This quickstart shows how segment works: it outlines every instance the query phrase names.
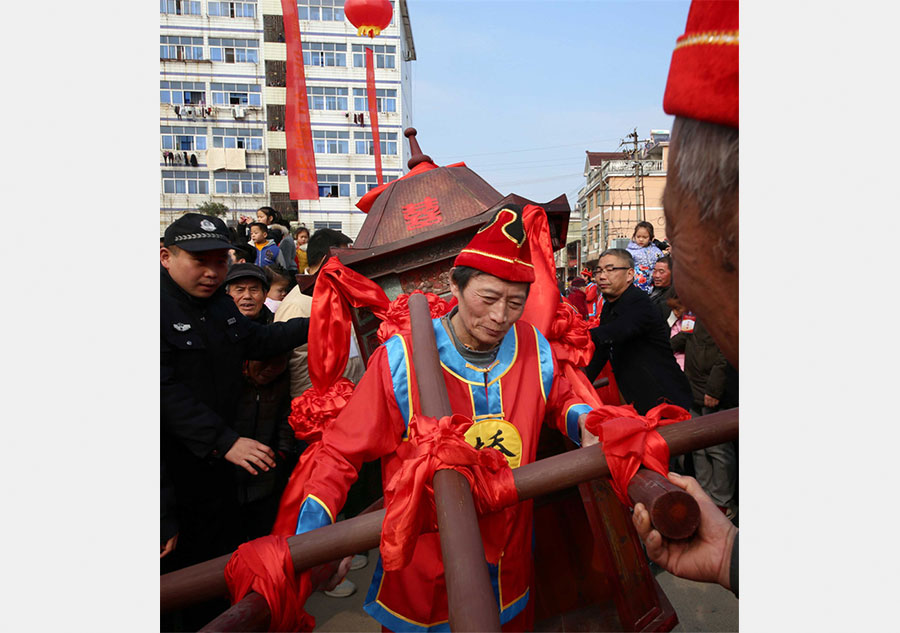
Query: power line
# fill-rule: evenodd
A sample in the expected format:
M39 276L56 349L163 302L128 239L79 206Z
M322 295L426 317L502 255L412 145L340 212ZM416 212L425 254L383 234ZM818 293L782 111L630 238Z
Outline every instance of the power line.
M583 146L587 144L615 141L615 138L609 138L605 139L601 139L585 140L575 143L561 145L511 150L495 152L477 153L471 153L467 154L467 157L492 155L499 155L535 151L540 151L548 149L552 149L568 147ZM459 162L448 159L448 162ZM463 158L459 160L466 160Z
M562 174L560 175L537 179L530 179L514 181L499 181L495 183L498 185L508 186L510 185L523 184L548 181L557 180L565 178L571 178L574 176L571 174Z
M478 166L477 171L482 172L495 171L535 169L546 167L553 167L571 164L571 159L564 160L560 160L546 161L529 161L521 163L508 163L498 166L490 166L486 167ZM583 172L579 168L577 171L573 171L573 175L579 177L583 178Z

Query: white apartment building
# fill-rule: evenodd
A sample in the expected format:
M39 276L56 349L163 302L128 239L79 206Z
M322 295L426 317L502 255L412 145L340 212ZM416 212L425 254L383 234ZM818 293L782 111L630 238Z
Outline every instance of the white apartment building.
M401 131L412 124L411 66L415 51L405 0L395 1L393 23L374 39L359 36L343 15L343 0L297 0L308 99L320 196L318 200L290 201L287 176L280 173L286 166L286 136L284 131L286 51L281 0L249 0L229 3L210 0L160 0L160 231L180 215L210 201L227 205L226 221L236 221L240 215L254 216L257 207L268 205L313 230L324 227L336 228L355 238L366 216L354 206L361 196L377 184L367 101L364 46L373 46L384 181L394 180L405 172L409 152Z

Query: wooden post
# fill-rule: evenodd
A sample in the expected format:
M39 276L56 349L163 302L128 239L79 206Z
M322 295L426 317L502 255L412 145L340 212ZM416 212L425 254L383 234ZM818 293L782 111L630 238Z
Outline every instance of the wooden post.
M654 471L642 468L634 476L628 487L628 494L634 504L643 503L647 509L654 527L665 537L671 539L686 539L693 535L700 523L700 511L698 503L691 495Z
M288 539L296 572L377 546L384 517L384 509L373 512L317 529ZM520 501L555 492L597 478L610 476L602 446L597 445L557 455L517 468L513 472ZM224 578L224 570L230 554L160 576L160 605L163 613L216 597L229 595ZM671 455L678 455L737 439L739 427L739 409L735 408L658 428L659 433L668 443Z
M449 622L452 631L500 631L499 612L491 584L472 494L467 480L459 473L449 468L435 472L433 480L436 511L448 598ZM422 413L435 419L453 414L441 369L427 298L422 294L413 294L408 298L412 335L412 353Z

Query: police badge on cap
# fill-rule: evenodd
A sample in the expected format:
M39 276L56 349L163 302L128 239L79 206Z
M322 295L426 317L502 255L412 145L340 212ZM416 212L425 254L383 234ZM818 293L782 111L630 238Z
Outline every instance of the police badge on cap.
M175 246L191 252L233 248L226 226L221 219L196 213L187 213L167 227L164 236L164 247Z

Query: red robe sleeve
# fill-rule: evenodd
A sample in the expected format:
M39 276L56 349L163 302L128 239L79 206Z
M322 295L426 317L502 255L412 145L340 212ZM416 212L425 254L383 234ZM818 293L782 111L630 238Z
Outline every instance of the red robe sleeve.
M596 283L591 283L586 286L585 291L585 297L588 304L592 303L597 300L598 294L599 289Z
M545 419L548 424L564 433L577 445L581 446L581 434L577 417L592 410L591 406L582 399L574 392L570 383L564 374L561 364L553 352L553 383L546 402Z
M358 476L358 471L364 462L372 461L395 451L401 440L405 427L395 396L386 352L383 346L377 349L370 360L368 369L356 387L348 404L319 440L310 446L302 455L292 474L281 500L272 534L291 536L333 523L346 500L347 492Z

